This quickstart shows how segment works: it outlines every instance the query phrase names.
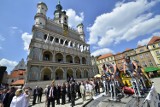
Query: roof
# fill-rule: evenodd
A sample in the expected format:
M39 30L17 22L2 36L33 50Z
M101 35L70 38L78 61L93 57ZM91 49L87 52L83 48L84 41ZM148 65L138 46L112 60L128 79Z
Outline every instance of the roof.
M101 55L98 59L98 60L103 59L114 55L111 53L106 53L108 54Z
M158 41L160 41L160 37L158 36L153 36L149 42L148 45L150 45Z
M25 74L26 71L24 70L16 70L12 71L10 75L7 77L12 78L16 78L20 76Z
M10 84L13 85L24 85L24 79L20 80L18 80Z

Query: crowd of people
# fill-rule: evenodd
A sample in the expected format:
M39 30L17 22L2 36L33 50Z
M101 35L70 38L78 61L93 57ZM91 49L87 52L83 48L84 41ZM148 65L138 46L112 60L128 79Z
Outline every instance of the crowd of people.
M103 92L107 95L111 94L111 97L116 100L117 98L117 91L114 91L118 89L121 90L126 85L122 82L122 78L119 76L120 72L115 64L107 63L106 63L102 66L103 70L103 74L101 78L89 78L88 80L82 81L77 81L73 78L61 84L53 80L50 85L47 85L44 89L40 87L36 86L35 89L27 88L17 89L13 87L9 88L11 89L6 88L0 91L0 102L1 106L0 107L28 107L30 100L32 94L33 96L32 105L34 105L38 103L41 103L43 93L45 96L45 106L50 107L51 104L53 106L51 107L55 107L55 104L59 105L63 105L70 102L72 107L76 105L75 100L81 98L83 104L86 99L86 96L89 96L92 100L93 96L95 96ZM141 72L140 68L136 62L135 61L131 61L129 57L125 57L124 60L123 68L124 74L128 75L132 77L133 76L139 79L144 76L142 72ZM118 92L123 94L123 92L121 91ZM100 91L100 88L102 88L102 91ZM117 85L115 85L116 83L117 81Z
M22 90L23 89L18 89L14 87L11 87L10 89L7 87L3 89L1 89L0 94L0 107L28 107L29 105L30 96L30 92L29 88L26 88Z

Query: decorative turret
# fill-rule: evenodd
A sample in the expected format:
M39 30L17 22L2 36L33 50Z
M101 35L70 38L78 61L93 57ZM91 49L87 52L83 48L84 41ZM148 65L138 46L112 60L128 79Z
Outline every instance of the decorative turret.
M37 12L34 18L35 20L35 26L43 28L46 24L46 19L47 19L46 17L46 13L48 9L46 4L42 2L41 2L37 4Z
M77 29L80 36L80 39L85 42L85 37L83 27L84 27L82 23L78 25L77 24Z
M61 6L60 1L59 2L56 6L56 10L54 12L54 21L58 23L61 23L61 19L62 11L63 7Z
M62 11L61 19L61 23L64 24L68 25L68 16L66 15L66 11Z

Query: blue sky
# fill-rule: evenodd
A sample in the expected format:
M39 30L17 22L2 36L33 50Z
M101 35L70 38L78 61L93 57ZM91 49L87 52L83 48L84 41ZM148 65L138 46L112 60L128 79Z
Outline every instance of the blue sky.
M127 48L135 48L139 45L143 45L147 44L151 37L155 35L158 36L160 35L160 0L75 0L60 0L63 9L67 11L67 15L69 16L69 25L74 28L78 24L82 22L85 28L84 27L86 38L86 42L90 44L90 48L91 54L95 56L97 55L104 54L110 52L115 53L124 51ZM31 32L34 21L34 16L37 10L36 5L40 0L1 0L0 7L0 14L1 12L0 21L0 65L4 65L8 67L6 71L11 71L16 64L23 58L26 60L28 52L28 45L32 36L31 37ZM58 0L41 0L41 1L45 2L48 7L47 17L53 18L53 13L58 2Z

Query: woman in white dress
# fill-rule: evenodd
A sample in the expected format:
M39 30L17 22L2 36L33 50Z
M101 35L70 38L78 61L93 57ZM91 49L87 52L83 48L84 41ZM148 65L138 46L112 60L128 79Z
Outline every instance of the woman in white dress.
M26 107L26 102L25 104L26 100L25 102L25 95L24 97L22 89L17 89L15 93L15 96L14 96L10 105L10 107Z

